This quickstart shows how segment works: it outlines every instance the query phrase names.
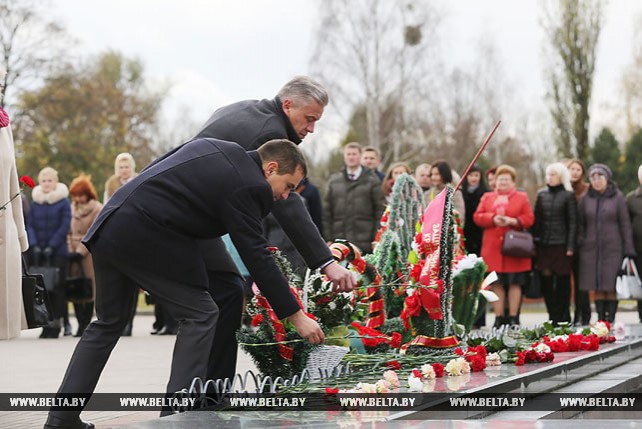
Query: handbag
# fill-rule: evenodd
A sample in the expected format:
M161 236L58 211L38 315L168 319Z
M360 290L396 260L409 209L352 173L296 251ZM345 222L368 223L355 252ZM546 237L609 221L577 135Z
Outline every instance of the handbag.
M50 265L50 260L47 258L44 265L35 265L30 267L31 274L38 274L42 275L47 292L52 293L59 292L58 288L60 280L60 268Z
M25 260L23 255L22 268L23 268L22 283L22 292L23 302L27 324L29 329L47 326L53 320L51 306L44 282L43 276L39 274L32 274L28 273Z
M501 248L501 253L506 256L522 258L529 258L535 255L535 247L532 235L528 231L512 230L512 229L505 232Z
M618 300L625 299L642 299L642 281L640 278L634 261L627 257L624 258L624 259L616 280L616 291Z
M74 262L80 266L80 276L68 277L65 280L64 286L67 300L74 302L88 302L93 300L93 284L92 279L85 276L82 260ZM74 261L70 264L73 265Z

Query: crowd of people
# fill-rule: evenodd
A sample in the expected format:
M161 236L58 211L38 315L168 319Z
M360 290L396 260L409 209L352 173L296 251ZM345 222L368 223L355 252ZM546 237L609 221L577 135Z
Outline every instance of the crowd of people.
M353 275L331 257L327 244L337 239L348 239L366 253L370 252L384 209L391 201L393 187L400 174L414 175L427 205L447 186L453 186L461 179L445 160L412 165L393 161L383 173L379 149L351 142L343 147L344 167L331 176L323 193L307 178L307 165L297 145L314 129L330 99L326 90L314 80L302 75L287 82L274 99L241 101L217 110L192 139L159 158L137 173L133 157L126 152L116 156L114 175L106 181L102 204L89 175L80 174L67 186L60 182L55 168L43 167L31 195L0 210L0 220L12 247L4 257L12 267L0 277L7 308L19 305L13 289L18 282L20 252L26 251L32 266L56 266L62 274L51 293L54 321L42 330L42 339L72 334L63 284L65 277L82 275L92 279L92 296L72 302L78 325L75 335L80 338L59 392L92 392L110 353L121 335L130 335L140 288L149 294L149 302L155 302L157 319L152 334L178 334L168 392L185 388L194 377L210 379L233 377L236 365L235 331L240 327L244 296L255 281L280 318L290 320L303 338L315 344L324 341L323 330L300 310L266 246L281 248L297 271L320 268L338 292L351 291L356 285ZM575 296L575 324L588 324L591 317L589 292L593 292L598 319L613 321L617 310L615 290L616 277L623 258L642 254L642 165L638 173L641 186L625 198L613 180L607 165L595 164L586 169L580 159L550 164L546 170L546 186L537 193L533 209L528 195L520 189L516 169L506 164L485 170L475 165L453 197L456 217L463 226L466 251L480 254L499 280L490 287L500 299L493 303L495 326L518 325L524 289L534 269L539 275L549 319L556 323L571 322L571 288ZM17 190L13 144L8 123L0 109L1 150L3 199ZM515 256L502 251L507 231L530 231L537 247L533 256ZM45 428L94 427L80 420L79 413L51 411ZM0 318L0 339L19 335L19 309ZM483 312L475 325L486 323Z
M573 159L548 165L545 172L546 186L538 191L533 207L528 195L519 188L516 169L508 165L501 165L484 170L474 165L454 196L454 208L464 233L466 251L482 256L490 271L497 272L499 280L490 287L499 298L493 305L495 316L494 326L519 325L525 286L537 280L550 319L555 325L563 322L586 326L591 321L590 292L592 292L598 319L613 322L617 311L616 278L624 258L632 258L640 268L642 246L642 165L638 173L641 186L625 198L612 179L612 172L608 166L597 163L587 169L581 160ZM381 158L378 149L351 142L344 147L344 168L330 177L323 203L323 234L328 242L342 238L353 242L366 253L370 252L385 205L389 203L396 178L402 174L413 174L412 166L403 162L392 162L384 175L379 169ZM423 191L426 206L447 186L453 186L461 179L445 160L421 164L414 169L414 178ZM506 254L501 249L508 230L529 231L536 246L534 255L518 257ZM482 311L475 325L485 325L485 315ZM574 295L574 315L571 319L571 299ZM638 308L642 322L642 304Z

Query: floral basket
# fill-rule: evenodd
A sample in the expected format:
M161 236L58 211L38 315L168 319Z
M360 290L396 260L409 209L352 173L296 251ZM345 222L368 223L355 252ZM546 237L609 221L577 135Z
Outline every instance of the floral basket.
M350 349L348 347L324 345L316 348L311 352L308 358L306 368L308 371L312 380L317 380L327 377L341 361Z

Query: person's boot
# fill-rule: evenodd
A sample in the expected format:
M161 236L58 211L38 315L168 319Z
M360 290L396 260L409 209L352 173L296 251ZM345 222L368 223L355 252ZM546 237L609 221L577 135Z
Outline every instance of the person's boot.
M596 300L595 303L596 311L598 316L598 320L606 320L606 311L605 304L606 304L604 300Z
M509 316L508 320L507 322L509 326L520 326L520 323L519 316L515 315L513 316Z
M80 417L70 420L60 418L55 416L49 415L44 425L44 429L94 429L95 425L90 422L85 422L80 419Z
M127 337L132 336L132 324L131 322L127 324L123 330L122 335L123 336Z
M541 291L544 298L545 304L548 314L548 320L555 321L556 316L555 311L556 301L555 292L553 278L552 276L548 276L540 275L540 279Z
M494 328L498 329L506 323L504 316L496 316L495 319L495 321L493 325Z
M608 319L607 320L612 324L614 323L615 317L616 314L619 301L617 300L609 300L607 301L606 302L608 307L608 311L607 315Z

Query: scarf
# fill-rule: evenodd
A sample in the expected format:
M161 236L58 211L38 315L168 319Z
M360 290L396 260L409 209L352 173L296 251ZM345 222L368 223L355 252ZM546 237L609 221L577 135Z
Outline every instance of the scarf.
M3 128L8 126L10 121L9 120L9 116L4 109L0 106L0 128Z
M500 193L499 191L495 191L498 196L497 197L493 204L493 208L495 213L499 215L506 215L506 209L509 203L509 199L517 192L517 188L513 188L512 190L506 193Z

